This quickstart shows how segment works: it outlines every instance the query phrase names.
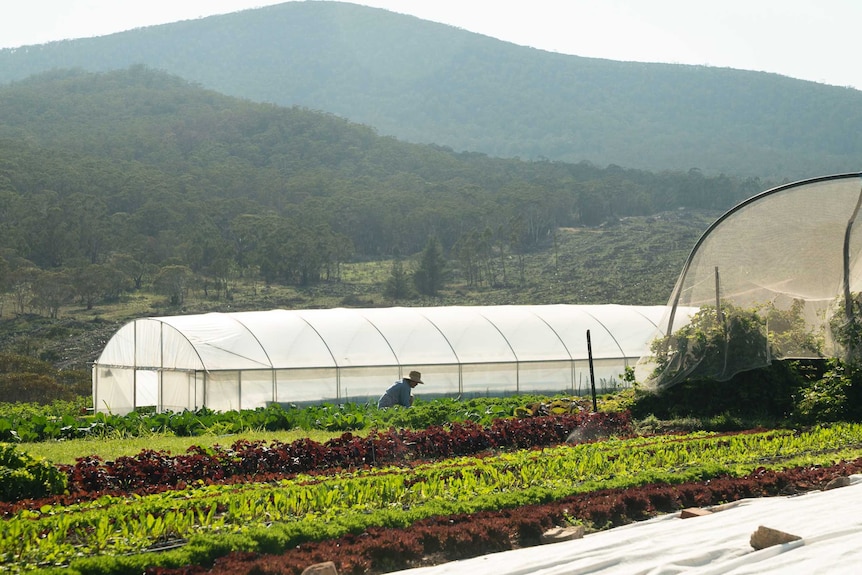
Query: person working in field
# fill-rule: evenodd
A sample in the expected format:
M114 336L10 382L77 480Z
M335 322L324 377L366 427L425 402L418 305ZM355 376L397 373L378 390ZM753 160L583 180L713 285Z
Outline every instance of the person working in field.
M412 391L418 384L422 384L420 371L410 371L409 376L401 379L388 388L378 401L378 408L391 407L395 405L401 405L405 407L412 407L413 400Z

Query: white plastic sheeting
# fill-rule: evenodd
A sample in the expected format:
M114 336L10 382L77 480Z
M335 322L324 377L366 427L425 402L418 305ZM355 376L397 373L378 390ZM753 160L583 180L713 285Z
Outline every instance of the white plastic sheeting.
M376 400L385 388L412 368L422 371L425 384L413 392L419 395L461 397L523 393L590 392L587 334L589 330L596 385L599 391L617 387L623 370L645 354L666 306L576 305L541 306L437 307L304 310L281 310L142 318L124 325L108 343L93 368L94 405L97 410L123 414L144 405L174 411L207 407L217 410L252 409L274 402L361 401Z
M774 497L742 500L717 513L684 519L677 513L589 535L577 540L510 551L435 566L395 572L390 575L469 575L482 574L507 575L674 575L859 574L862 547L862 476L853 475L850 486L789 497ZM796 541L756 550L750 544L751 536L761 525L801 537Z

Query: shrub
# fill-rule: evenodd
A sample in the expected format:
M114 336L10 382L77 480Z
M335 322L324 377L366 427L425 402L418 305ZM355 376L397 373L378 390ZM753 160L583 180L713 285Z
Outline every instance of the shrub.
M72 400L76 395L71 387L59 384L49 376L32 373L17 373L15 374L0 374L0 396L7 402L15 402L48 404L56 400Z
M7 353L0 353L0 374L18 373L25 372L46 375L50 375L55 371L51 364L34 358L30 356Z
M657 393L639 392L631 408L633 416L640 419L652 414L661 419L688 418L719 418L726 424L729 420L754 419L766 422L787 420L794 413L794 402L800 388L804 387L805 382L796 362L776 361L769 366L739 373L729 380L722 382L702 378L690 379Z
M862 392L862 372L860 368L845 364L837 360L832 360L826 363L828 368L821 378L815 380L810 384L800 389L798 402L796 406L795 417L803 423L811 423L858 420L862 417L862 407L859 403Z
M39 498L62 493L66 487L66 474L51 464L43 460L37 460L28 454L17 450L14 446L6 444L0 444L0 501L12 502L27 498Z
M5 353L0 353L0 395L4 402L14 403L19 402L46 405L58 400L70 401L83 396L89 396L91 392L90 376L83 370L58 371L46 362L27 356Z

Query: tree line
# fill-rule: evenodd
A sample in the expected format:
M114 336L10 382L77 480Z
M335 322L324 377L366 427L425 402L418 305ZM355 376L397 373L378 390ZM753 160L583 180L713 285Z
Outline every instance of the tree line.
M509 284L518 282L523 255L552 243L559 227L595 227L631 215L645 215L683 208L724 209L764 189L764 181L723 176L707 177L698 171L653 173L613 166L491 158L482 154L457 152L444 147L409 144L378 135L371 129L324 113L241 101L208 91L163 73L139 67L107 74L60 71L0 88L0 279L20 312L29 304L55 314L59 302L75 297L88 307L131 290L154 286L179 305L192 278L216 295L224 294L238 277L288 285L307 285L339 279L342 264L358 259L417 258L433 243L440 257L456 263L462 280L473 285ZM424 271L411 287L421 290L424 284Z

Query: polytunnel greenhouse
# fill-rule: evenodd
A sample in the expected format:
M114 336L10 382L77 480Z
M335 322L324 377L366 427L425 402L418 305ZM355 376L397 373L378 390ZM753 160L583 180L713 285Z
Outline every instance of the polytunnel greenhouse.
M578 305L442 307L296 310L280 310L141 318L127 323L111 338L93 367L93 399L96 410L122 414L146 406L162 411L192 410L204 407L219 411L260 408L272 403L297 404L326 401L339 403L375 401L392 382L414 369L421 371L425 384L416 390L418 397L466 397L538 393L589 394L592 380L599 392L622 386L621 374L645 353L666 306ZM589 350L593 359L592 379L590 373Z
M687 260L668 303L666 316L660 320L659 336L637 367L637 380L654 389L667 388L687 378L700 377L723 381L742 371L767 365L774 359L790 359L859 356L862 348L859 344L862 278L862 231L859 219L862 202L862 173L850 173L800 181L768 190L737 205L717 220L700 238Z

